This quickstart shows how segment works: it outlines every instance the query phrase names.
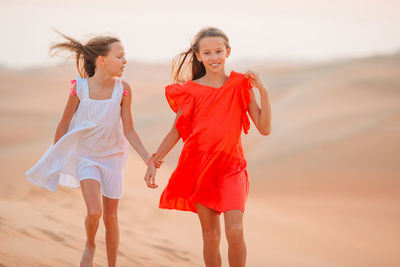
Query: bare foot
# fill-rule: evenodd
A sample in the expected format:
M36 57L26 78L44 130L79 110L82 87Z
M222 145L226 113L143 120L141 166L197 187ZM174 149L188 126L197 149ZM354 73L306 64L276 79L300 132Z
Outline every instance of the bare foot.
M87 242L81 259L80 266L81 267L93 267L93 261L95 250L95 246L88 245Z

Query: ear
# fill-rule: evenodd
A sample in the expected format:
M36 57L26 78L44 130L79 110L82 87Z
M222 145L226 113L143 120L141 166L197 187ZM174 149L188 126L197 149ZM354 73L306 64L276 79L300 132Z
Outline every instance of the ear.
M201 62L202 62L201 57L200 59L200 55L197 51L195 54L198 61Z
M104 66L105 64L105 60L103 56L98 56L96 60L96 63L101 66Z
M231 48L229 48L231 47L227 48L226 58L228 58L229 57L231 52Z

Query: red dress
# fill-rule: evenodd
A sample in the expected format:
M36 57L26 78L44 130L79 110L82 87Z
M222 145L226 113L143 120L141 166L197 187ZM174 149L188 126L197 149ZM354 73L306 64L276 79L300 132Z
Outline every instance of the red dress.
M192 81L188 81L183 84L171 84L166 87L166 97L172 109L176 112L181 109L182 113L176 122L176 126L184 142L183 148L177 166L161 196L159 208L172 209L196 212L196 202L220 213L235 209L244 211L245 203L247 198L249 187L248 175L246 169L247 164L243 152L241 141L241 134L242 128L247 135L250 124L247 114L250 97L251 82L243 74L232 71L226 82L219 88L212 87L198 84Z

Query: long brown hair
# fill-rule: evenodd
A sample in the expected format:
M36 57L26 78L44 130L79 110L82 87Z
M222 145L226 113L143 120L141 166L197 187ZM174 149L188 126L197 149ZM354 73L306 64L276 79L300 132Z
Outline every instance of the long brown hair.
M190 47L187 51L181 53L174 58L172 63L172 67L171 71L174 82L182 83L188 80L194 80L198 79L206 74L205 68L202 62L198 61L196 55L199 51L199 44L200 40L206 37L219 37L223 38L225 42L226 48L230 47L229 43L229 39L225 33L221 30L215 27L206 27L199 31L195 36Z
M71 37L65 35L57 31L56 32L58 33L68 41L52 45L50 49L50 53L52 56L56 54L61 50L68 50L72 52L75 56L76 66L81 77L85 78L90 77L94 75L96 66L95 63L98 56L106 56L110 49L110 44L121 41L118 38L109 36L98 36L91 39L84 44Z

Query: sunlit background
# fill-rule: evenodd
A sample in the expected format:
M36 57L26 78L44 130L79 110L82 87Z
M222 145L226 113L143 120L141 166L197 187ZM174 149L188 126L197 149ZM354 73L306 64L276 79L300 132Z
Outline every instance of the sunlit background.
M208 25L215 25L224 30L230 37L233 49L232 57L237 60L290 60L317 61L348 57L356 57L397 51L400 46L400 35L398 30L400 22L400 2L395 0L379 1L375 0L329 1L309 0L305 1L287 0L283 1L237 0L209 1L174 0L168 1L132 1L128 0L116 1L98 0L42 1L19 0L7 1L2 0L0 14L1 47L0 52L0 64L4 67L21 67L46 64L54 62L47 57L49 43L58 40L52 28L82 40L87 40L89 35L111 33L120 37L125 45L128 56L131 60L156 62L169 60L187 46L194 34L201 28Z

